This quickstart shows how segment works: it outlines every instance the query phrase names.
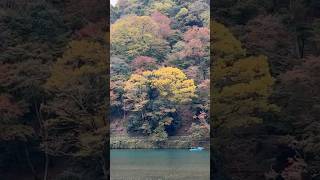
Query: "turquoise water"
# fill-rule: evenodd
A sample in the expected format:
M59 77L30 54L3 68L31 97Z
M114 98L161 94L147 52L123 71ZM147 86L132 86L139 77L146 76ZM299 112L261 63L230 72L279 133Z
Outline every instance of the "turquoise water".
M210 156L208 151L195 152L191 152L187 150L159 149L153 150L152 148L147 150L111 150L110 159L111 163L110 167L111 173L111 180L210 180Z

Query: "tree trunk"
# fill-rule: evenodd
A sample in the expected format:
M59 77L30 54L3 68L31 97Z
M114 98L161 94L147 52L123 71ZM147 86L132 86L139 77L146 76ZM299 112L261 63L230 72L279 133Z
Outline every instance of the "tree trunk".
M305 42L305 40L302 36L301 40L300 49L300 57L301 59L304 58Z
M97 125L96 127L95 119L93 118L91 118L91 123L93 130L93 131L97 130Z
M38 177L35 169L30 158L30 154L28 148L26 144L24 144L25 153L28 165L29 166L34 178L34 180L39 180L39 179Z
M48 171L49 161L49 157L47 151L47 144L45 148L46 149L45 152L45 163L44 178L42 179L47 180L48 176Z
M106 160L103 156L105 155L102 155L101 160L101 164L105 179L108 180L110 179L109 170L109 166L108 168Z
M109 145L107 141L107 133L103 140L103 144L102 149L103 147L102 153L100 158L102 170L103 170L104 176L106 180L110 180L110 170L109 172L110 167L110 163L108 161L109 158L110 160L109 153L107 150Z
M45 156L44 160L45 158L44 170L44 174L43 179L46 180L47 180L48 176L49 157L48 152L48 132L43 120L41 110L42 112L42 104L40 104L38 109L36 109L38 121L39 121L41 126L40 127L41 131L42 130L43 139L42 142L44 143L45 147L44 151L45 155Z

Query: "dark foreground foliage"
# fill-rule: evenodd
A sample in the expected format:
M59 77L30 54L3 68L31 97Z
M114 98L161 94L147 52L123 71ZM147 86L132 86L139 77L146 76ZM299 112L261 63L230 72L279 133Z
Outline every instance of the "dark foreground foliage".
M106 110L108 99L107 45L106 41L107 23L106 13L108 4L100 0L88 1L84 0L76 1L45 1L5 0L0 2L0 37L1 41L0 50L0 173L0 179L93 179L104 179L108 177L108 129L106 117Z
M300 179L319 179L320 168L319 155L319 133L319 67L320 63L319 50L319 2L315 0L277 0L273 1L265 0L247 0L243 1L229 0L215 0L211 9L211 13L214 19L226 25L242 43L242 47L246 49L247 55L266 55L274 83L271 94L268 98L269 102L277 106L276 111L264 113L257 111L253 114L249 112L250 116L262 118L259 123L232 128L226 128L214 127L211 138L213 165L215 179L286 179ZM254 93L248 96L254 102L258 102ZM238 124L247 118L239 117L235 120ZM213 118L219 119L219 114L212 114ZM233 101L232 105L236 105L237 101ZM217 61L214 55L213 62ZM231 115L236 114L232 111Z

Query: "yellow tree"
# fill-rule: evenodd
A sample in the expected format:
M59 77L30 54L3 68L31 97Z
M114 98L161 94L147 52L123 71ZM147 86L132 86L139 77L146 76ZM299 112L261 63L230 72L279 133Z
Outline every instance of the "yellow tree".
M123 55L131 59L138 56L149 56L154 57L158 59L163 59L166 54L168 49L168 45L166 41L162 37L160 31L159 25L152 18L148 16L139 16L131 15L122 18L118 20L113 24L111 26L111 48L112 52L119 55Z
M106 119L106 104L108 96L107 69L107 56L105 48L103 44L87 40L75 40L70 42L68 47L61 58L59 58L53 66L51 74L46 84L46 88L47 92L52 94L52 98L44 108L51 114L46 121L45 126L48 130L48 140L47 140L49 152L59 155L67 155L95 159L104 161L103 156L108 131Z
M191 101L195 96L196 87L193 80L187 78L185 74L180 69L171 67L164 67L157 70L151 71L145 71L138 74L133 74L125 84L125 110L130 112L129 125L129 129L140 130L149 134L153 132L158 133L163 135L165 127L171 127L176 130L180 120L176 111L176 105L177 105Z
M132 74L130 78L125 84L124 89L126 93L125 96L125 104L124 106L125 110L137 111L141 111L148 101L148 87L147 85L149 84L147 78L139 74Z
M241 44L231 33L226 27L216 22L212 22L213 40L211 48L213 53L211 91L212 95L211 97L213 109L212 114L214 121L213 123L218 126L229 127L229 128L247 126L262 122L262 115L269 112L273 112L277 110L276 106L269 103L269 98L272 92L274 80L270 74L269 65L265 56L254 56L248 57L244 49L242 49Z
M248 56L240 43L225 26L216 22L211 22L211 29L212 36L211 49L213 56L211 64L212 64L211 83L210 94L212 110L211 115L213 122L210 124L213 128L211 142L214 152L212 157L216 162L221 160L224 165L220 171L230 175L230 177L239 177L239 179L246 179L249 175L241 173L248 170L248 166L253 171L259 171L264 168L258 157L263 154L259 148L263 144L261 140L261 134L265 133L264 122L267 118L274 114L278 108L269 101L272 91L274 80L271 76L267 59L264 55L254 56ZM239 171L234 171L235 166ZM221 158L217 159L217 153Z
M170 10L174 7L177 6L174 1L170 0L162 0L160 1L154 1L151 5L151 10L150 8L151 13L153 11L158 11L163 13L169 15Z
M190 101L195 95L196 87L194 83L194 80L190 79L187 79L186 75L179 69L177 68L169 67L165 67L151 72L145 72L144 74L148 76L151 76L151 82L152 86L159 90L161 96L173 102L182 103L184 103Z
M180 69L172 67L164 67L157 70L151 71L145 71L140 74L135 74L131 75L130 79L125 83L124 89L126 93L126 98L128 102L127 106L129 106L131 110L135 111L139 111L147 103L148 99L153 98L147 96L151 96L149 91L153 90L157 90L161 98L165 99L174 103L179 103L177 104L188 102L192 100L195 96L196 87L192 79L187 79L187 76Z
M75 83L81 83L81 77L102 73L105 73L107 68L106 62L107 58L105 49L101 44L84 40L77 41L70 41L68 49L64 53L62 58L59 58L53 67L51 76L48 80L46 86L49 88L62 90L75 85Z

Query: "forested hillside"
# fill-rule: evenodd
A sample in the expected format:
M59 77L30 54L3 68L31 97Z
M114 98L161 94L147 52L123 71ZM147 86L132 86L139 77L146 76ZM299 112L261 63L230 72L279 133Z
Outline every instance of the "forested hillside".
M153 141L158 146L172 136L189 136L195 144L199 141L208 141L210 132L209 117L210 61L210 36L209 23L210 19L209 12L210 8L209 1L180 1L166 0L162 1L120 0L116 5L111 7L111 29L110 33L111 51L110 71L111 79L110 85L111 111L111 136L144 137Z
M319 139L320 132L319 127L319 70L320 65L319 48L319 31L320 5L318 0L246 0L242 1L232 0L213 0L211 14L214 20L225 25L223 26L211 22L213 57L211 92L211 97L213 127L211 139L211 156L214 170L213 174L215 179L244 179L248 180L265 179L292 179L299 180L310 179L315 180L320 178Z

